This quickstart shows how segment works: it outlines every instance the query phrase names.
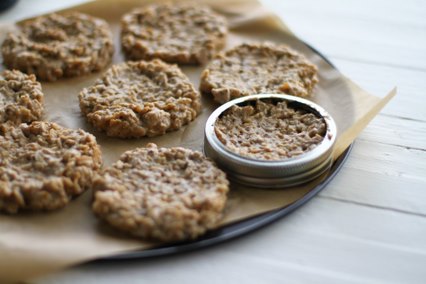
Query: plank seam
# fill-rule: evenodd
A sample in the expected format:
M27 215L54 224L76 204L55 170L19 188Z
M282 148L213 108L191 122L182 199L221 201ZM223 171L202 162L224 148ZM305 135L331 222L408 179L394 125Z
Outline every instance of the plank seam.
M384 206L369 204L356 201L349 200L343 199L337 197L329 196L325 196L321 194L316 197L320 198L327 199L339 202L351 204L361 206L372 208L376 209L389 211L397 213L405 214L420 217L426 217L426 214L409 211L395 208Z
M377 143L383 145L387 145L402 148L408 150L412 150L426 152L426 149L422 148L413 147L411 146L407 146L396 144L383 142L375 140L362 138L363 137L358 137L357 140L368 142Z
M381 113L378 115L383 116L399 119L415 122L426 123L426 121L424 120L413 118L402 116L395 115L393 114Z
M398 64L388 63L381 61L376 61L368 60L357 58L349 58L336 55L333 55L332 53L322 52L327 55L330 60L335 59L361 63L366 64L384 66L393 68L398 69L404 69L408 70L421 72L426 73L426 68L417 67L406 65L402 65Z

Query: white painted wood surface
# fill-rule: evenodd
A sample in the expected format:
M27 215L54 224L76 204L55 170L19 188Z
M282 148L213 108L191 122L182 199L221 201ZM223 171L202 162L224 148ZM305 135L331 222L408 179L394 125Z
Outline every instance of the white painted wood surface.
M280 16L297 35L321 51L344 73L368 91L377 95L385 95L394 85L398 85L398 95L373 121L360 136L344 168L325 190L300 210L270 226L240 239L208 249L171 257L145 261L129 261L113 264L85 265L65 270L30 283L218 283L426 283L426 1L418 0L393 1L339 0L263 0L264 4ZM79 0L45 1L39 0L20 0L19 4L9 11L0 14L0 21L11 21L83 2Z

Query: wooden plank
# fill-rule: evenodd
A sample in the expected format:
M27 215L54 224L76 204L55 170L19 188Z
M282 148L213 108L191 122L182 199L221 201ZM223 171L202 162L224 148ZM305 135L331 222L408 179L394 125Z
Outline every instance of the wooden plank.
M401 147L368 141L357 140L353 150L347 162L342 170L319 196L337 199L344 201L379 207L389 210L396 210L411 214L426 215L426 151L422 150L407 149Z
M383 109L381 113L412 119L426 121L426 100L424 99L426 87L426 79L425 81L426 72L404 69L372 64L363 63L345 60L331 59L341 72L350 78L364 89L370 93L380 96L386 95L393 86L398 86L398 95Z
M426 244L423 239L426 232L426 218L397 213L317 198L298 211L273 225L234 241L216 246L212 248L165 258L153 259L146 261L86 265L31 282L32 283L74 283L78 280L85 283L135 283L142 280L148 283L185 283L189 282L212 283L285 283L423 283L426 278L426 272L423 268L426 261Z
M405 148L389 145L379 143L375 143L367 141L360 140L355 143L354 151L351 154L350 159L346 165L347 168L356 169L367 170L373 173L402 178L412 179L424 182L426 182L426 151Z
M295 33L331 57L351 59L361 61L372 62L389 65L426 70L426 37L424 32L426 25L426 11L425 2L411 1L405 3L390 1L371 1L343 2L334 0L320 1L283 1L263 0L266 6L272 8L274 12L279 14Z
M359 139L391 145L420 150L426 150L426 122L413 120L402 119L398 117L383 115L378 115L363 131L359 138Z
M357 19L362 21L369 20L391 24L398 22L399 24L403 25L420 26L425 24L426 3L422 0L389 1L385 0L378 0L372 1L364 0L354 1L324 0L320 3L310 0L288 1L283 1L267 0L261 0L266 6L270 5L275 8L274 11L283 13L286 11L279 11L279 8L290 11L295 9L304 13L293 13L290 15L304 19L307 12L309 17L313 14L317 15L321 15L325 18L336 16L340 16L352 20Z
M426 183L418 180L401 178L382 174L373 173L367 170L348 168L343 168L339 174L335 178L320 195L321 197L334 199L360 205L365 205L391 211L395 211L422 216L426 216L426 192L425 194Z

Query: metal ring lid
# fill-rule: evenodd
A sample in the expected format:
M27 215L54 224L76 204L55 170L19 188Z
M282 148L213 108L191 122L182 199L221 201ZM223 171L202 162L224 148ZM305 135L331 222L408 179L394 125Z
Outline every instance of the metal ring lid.
M217 163L219 167L226 171L230 179L249 186L269 188L275 188L292 186L308 182L324 173L331 166L332 160L332 153L336 138L337 130L335 122L329 114L320 106L308 100L293 96L278 94L260 94L242 97L228 102L219 107L211 114L206 123L205 130L204 149L205 155L211 158ZM313 149L305 153L287 159L279 160L264 160L254 159L242 156L227 149L217 137L214 128L216 120L228 109L234 105L243 105L250 101L264 100L269 99L288 102L292 108L298 109L302 109L324 119L326 126L326 132L322 141Z

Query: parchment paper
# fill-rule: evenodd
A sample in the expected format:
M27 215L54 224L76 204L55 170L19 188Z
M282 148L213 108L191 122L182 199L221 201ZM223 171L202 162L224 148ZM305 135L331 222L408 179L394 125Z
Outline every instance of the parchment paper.
M50 271L81 262L130 250L148 248L158 244L130 238L115 232L103 224L99 223L90 211L91 191L74 200L66 209L51 213L21 214L14 216L0 215L0 282L21 280L40 275ZM227 17L231 31L228 40L227 49L242 42L269 41L288 44L305 55L318 66L320 83L316 89L313 100L325 108L335 118L338 128L338 139L335 155L336 159L347 147L366 125L395 94L395 89L383 99L368 94L345 77L298 39L291 32L276 16L266 11L254 0L206 0L205 2ZM94 134L102 149L105 166L111 165L126 150L144 146L150 141L162 146L182 146L202 151L204 125L209 115L217 106L209 97L203 96L203 112L196 120L183 129L155 138L125 140L109 138L93 129L82 117L78 105L77 95L82 88L90 85L102 73L97 73L85 77L61 80L54 83L42 83L45 96L46 120L53 121L70 128L81 128ZM323 176L318 179L301 187L278 190L262 190L232 185L224 219L221 225L233 222L288 205L304 195L324 178ZM110 24L114 32L116 47L114 63L123 62L119 41L119 18L130 9L153 1L128 0L124 1L103 0L85 4L64 10L76 10L106 19ZM197 88L203 67L182 67ZM13 25L3 25L0 31L0 41L8 31L13 29Z

